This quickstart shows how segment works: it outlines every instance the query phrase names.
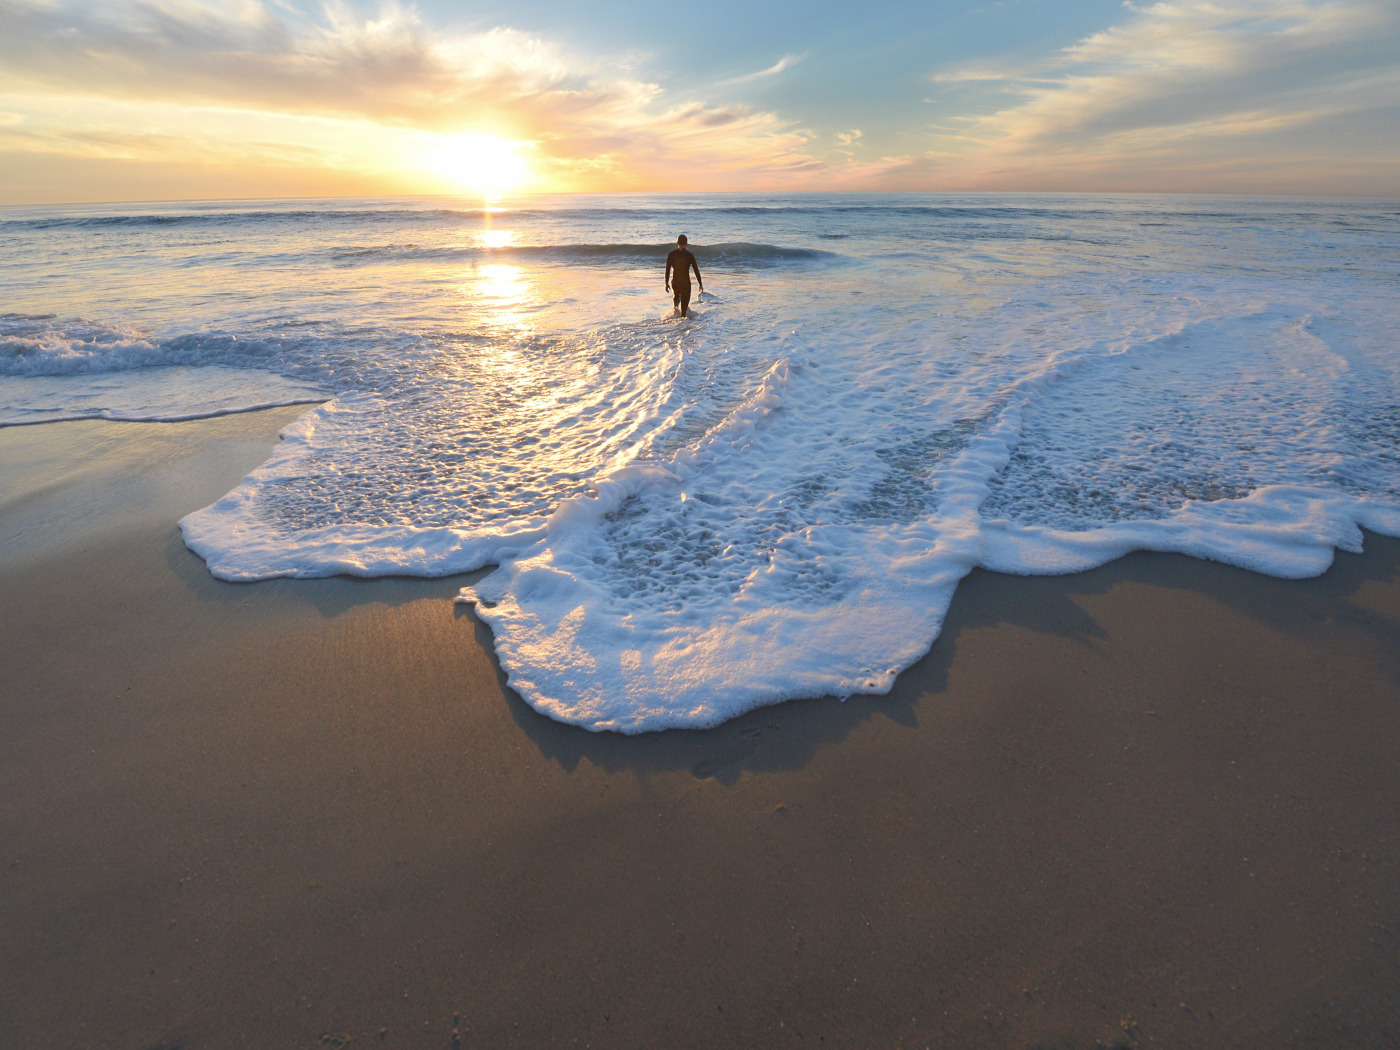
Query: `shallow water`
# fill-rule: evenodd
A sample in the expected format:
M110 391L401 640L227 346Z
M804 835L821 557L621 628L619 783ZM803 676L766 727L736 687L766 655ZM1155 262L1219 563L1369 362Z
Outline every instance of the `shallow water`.
M1132 196L740 196L548 198L499 205L385 200L6 210L0 214L0 272L9 312L0 317L0 423L84 417L171 419L326 397L289 429L269 462L221 501L183 520L185 539L223 579L394 573L436 575L500 565L462 597L477 602L515 689L542 712L589 728L631 731L712 724L758 705L798 696L882 691L934 641L958 581L974 566L1024 573L1077 571L1139 548L1180 551L1286 577L1323 572L1335 548L1356 549L1361 526L1400 536L1400 202ZM687 232L707 280L690 320L674 319L660 279L669 242Z

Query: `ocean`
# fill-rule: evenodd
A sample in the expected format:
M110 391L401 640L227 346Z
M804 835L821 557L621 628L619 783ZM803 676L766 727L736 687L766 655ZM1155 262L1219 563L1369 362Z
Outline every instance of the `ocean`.
M1175 551L1285 578L1316 575L1370 530L1400 537L1400 201L1112 195L737 195L553 197L495 201L384 198L0 209L0 426L92 418L165 421L305 403L269 459L223 498L179 522L186 543L218 578L234 581L341 574L443 576L496 566L459 594L489 625L509 684L542 713L589 729L628 732L710 726L758 706L801 697L882 693L935 642L959 581L975 567L1020 574L1074 573L1138 550ZM666 251L687 233L705 280L688 319L675 318L662 280Z

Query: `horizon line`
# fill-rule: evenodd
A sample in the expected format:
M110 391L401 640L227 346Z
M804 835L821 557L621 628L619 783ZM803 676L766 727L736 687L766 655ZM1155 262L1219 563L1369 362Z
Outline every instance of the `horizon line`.
M1153 190L901 189L805 190L605 190L528 192L481 199L482 207L488 209L500 202L551 198L628 196L632 197L788 196L953 196L1138 197L1183 197L1315 199L1398 201L1400 194L1370 194L1339 191L1306 193L1263 190L1252 192L1200 190ZM388 200L476 200L473 194L391 194L345 194L221 197L176 197L109 199L76 199L21 203L0 201L0 209L41 208L48 207L231 203L288 201Z

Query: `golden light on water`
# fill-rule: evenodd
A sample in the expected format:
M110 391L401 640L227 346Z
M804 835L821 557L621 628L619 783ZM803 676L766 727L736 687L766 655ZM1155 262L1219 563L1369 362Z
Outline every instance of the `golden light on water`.
M436 136L425 144L419 163L425 169L442 179L446 187L454 191L479 195L488 200L527 189L534 177L523 154L528 144L471 132L463 132L451 135Z
M490 264L477 267L473 275L475 279L469 292L482 308L481 318L493 326L506 327L528 327L527 311L533 302L533 287L519 267L506 264Z
M503 264L492 264L479 267L480 291L484 296L504 304L513 304L524 298L528 288L519 267Z
M507 247L515 242L515 232L510 230L488 229L483 230L481 236L481 243L484 248L493 249Z

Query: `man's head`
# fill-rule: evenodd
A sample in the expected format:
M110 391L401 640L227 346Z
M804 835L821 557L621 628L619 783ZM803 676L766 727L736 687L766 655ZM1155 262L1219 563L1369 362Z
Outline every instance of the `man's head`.
M677 239L678 247L685 248L688 242L687 236L684 234L680 234Z

